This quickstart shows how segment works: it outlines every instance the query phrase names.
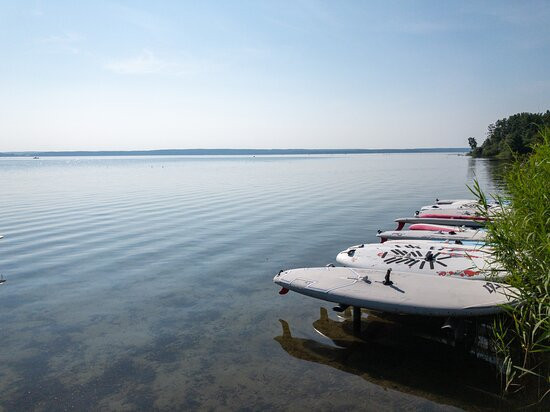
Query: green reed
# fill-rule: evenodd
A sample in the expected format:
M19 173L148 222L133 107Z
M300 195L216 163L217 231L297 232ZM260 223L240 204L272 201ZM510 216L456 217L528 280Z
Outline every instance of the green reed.
M534 399L536 408L548 403L550 396L550 298L549 290L550 282L550 127L540 130L541 141L533 145L533 153L527 157L517 157L507 168L504 175L506 186L506 194L493 197L502 204L508 204L488 224L488 242L494 249L494 257L509 274L505 281L518 289L520 305L505 307L505 315L497 318L494 325L494 347L501 366L501 375L505 393L520 393L530 399ZM471 190L479 200L481 213L488 217L488 200L476 180Z

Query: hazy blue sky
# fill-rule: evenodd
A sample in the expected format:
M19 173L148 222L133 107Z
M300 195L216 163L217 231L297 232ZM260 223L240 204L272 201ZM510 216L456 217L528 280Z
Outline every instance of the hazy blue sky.
M484 137L488 123L521 111L541 112L550 109L550 1L270 1L18 1L0 1L0 150L211 148L385 148L466 146L467 136Z

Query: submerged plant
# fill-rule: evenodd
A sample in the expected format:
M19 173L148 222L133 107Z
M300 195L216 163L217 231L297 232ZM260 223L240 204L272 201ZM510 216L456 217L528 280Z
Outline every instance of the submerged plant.
M491 219L487 226L488 232L488 243L493 249L493 257L508 273L507 282L519 290L519 305L505 307L505 315L496 319L494 326L494 347L500 362L504 390L508 393L522 393L530 398L534 397L539 407L549 402L550 393L550 200L550 128L540 130L542 141L532 146L532 154L527 157L517 157L504 174L506 191L504 195L493 197L504 207L490 217L487 198L476 181L471 189L480 202L480 212Z

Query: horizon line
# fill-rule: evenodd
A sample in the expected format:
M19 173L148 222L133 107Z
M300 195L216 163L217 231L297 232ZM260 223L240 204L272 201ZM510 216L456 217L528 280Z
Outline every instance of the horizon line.
M423 148L374 149L354 149L350 148L344 149L307 149L303 148L297 149L218 149L204 149L200 148L192 149L162 149L140 150L58 150L42 151L38 150L20 151L10 151L0 152L0 157L48 156L115 156L134 155L138 156L143 155L202 155L206 154L215 155L240 155L267 154L350 154L373 153L406 153L411 152L415 153L438 152L467 152L470 148L460 147L427 147Z

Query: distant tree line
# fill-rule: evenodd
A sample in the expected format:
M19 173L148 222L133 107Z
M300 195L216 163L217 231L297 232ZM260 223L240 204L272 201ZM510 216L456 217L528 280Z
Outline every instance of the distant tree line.
M36 151L14 152L0 152L0 157L27 157L66 156L151 156L170 155L168 156L181 155L191 156L198 155L307 155L342 154L395 153L445 153L454 152L463 153L467 151L463 146L459 148L423 148L401 149L173 149L151 150L109 151Z
M493 124L489 125L486 139L481 146L477 146L477 140L473 137L468 138L468 142L471 149L470 155L474 157L483 157L510 158L515 154L525 154L531 152L533 143L540 143L540 131L543 126L550 127L550 109L543 113L519 113L497 121Z

